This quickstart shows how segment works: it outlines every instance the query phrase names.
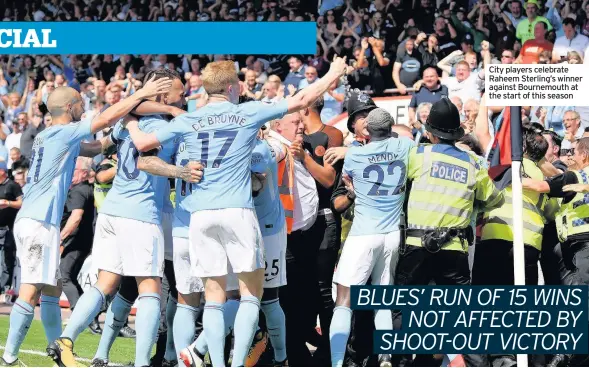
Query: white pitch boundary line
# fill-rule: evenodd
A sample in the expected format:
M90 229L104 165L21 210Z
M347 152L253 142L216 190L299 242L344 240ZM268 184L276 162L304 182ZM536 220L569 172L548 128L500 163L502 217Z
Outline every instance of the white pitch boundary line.
M29 354L32 355L48 357L47 353L45 352L38 351L34 350L21 349L20 348L19 353ZM92 360L85 358L79 357L74 358L78 361L85 363L90 363L93 361ZM109 362L108 366L119 367L123 367L123 365ZM0 345L0 350L5 350L5 346Z

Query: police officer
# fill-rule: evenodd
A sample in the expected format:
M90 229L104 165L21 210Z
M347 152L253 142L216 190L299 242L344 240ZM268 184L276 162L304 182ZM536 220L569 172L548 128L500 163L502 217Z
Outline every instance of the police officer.
M504 190L505 202L502 207L486 211L483 215L483 223L481 241L477 246L473 268L472 283L479 285L514 285L514 275L511 271L513 264L512 188L509 184ZM528 190L523 190L523 216L526 275L526 285L538 285L538 262L542 246L544 223L553 218L559 204L545 195ZM538 180L543 180L544 176L538 165L539 161L543 158L548 148L548 143L543 136L528 128L523 131L524 141L523 176ZM496 273L497 269L506 271ZM509 178L509 174L503 176Z
M455 142L464 136L464 130L461 126L459 113L454 104L444 97L433 105L425 126L430 140L433 144L421 145L412 149L407 170L408 181L412 181L408 202L406 246L402 249L396 272L395 281L397 285L427 285L433 280L439 285L470 285L470 272L468 260L468 245L473 242L474 235L470 226L474 201L478 203L480 210L485 211L500 207L504 201L503 193L499 191L489 177L486 169L479 165L474 154L463 151L455 146ZM469 357L465 356L466 361L472 361Z
M512 198L511 175L507 173L502 176L509 181L504 184L504 190L505 202L501 207L487 211L483 215L481 242L477 243L472 274L472 284L479 285L514 285L513 258L513 226L512 219L513 213ZM546 195L528 190L523 190L523 231L525 259L525 269L526 285L538 285L538 263L542 249L544 224L549 220L553 220L558 206L556 199L549 199ZM522 176L543 181L544 175L539 166L539 162L543 159L548 149L548 143L538 130L531 128L525 128L523 132L524 152ZM508 354L490 354L480 356L490 362L484 361L484 366L516 366L516 355ZM542 366L546 364L543 355L530 355L530 364L534 366Z
M105 159L101 162L96 171L96 174L94 186L94 192L95 206L98 211L112 185L117 169L117 149L116 145L112 145L105 151Z
M547 193L551 197L563 198L561 206L556 215L557 232L561 245L564 262L568 272L563 281L564 285L589 285L589 220L589 201L583 192L576 193L589 183L589 138L582 138L572 144L572 158L570 162L569 171L544 181L527 178L522 180L523 188L532 190L541 193ZM587 366L587 355L572 355L557 354L548 366Z

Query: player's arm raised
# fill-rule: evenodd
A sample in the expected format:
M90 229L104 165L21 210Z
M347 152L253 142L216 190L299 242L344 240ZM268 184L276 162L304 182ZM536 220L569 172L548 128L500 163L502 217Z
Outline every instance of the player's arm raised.
M137 120L126 123L126 129L128 130L132 140L134 144L138 151L143 152L149 151L158 147L161 145L155 133L146 133L141 131L138 126Z
M201 180L203 172L202 173L203 166L198 162L190 162L185 166L182 167L169 164L156 156L140 156L137 167L141 170L153 175L174 178L178 178L186 182L193 183L197 183Z
M93 134L106 128L112 125L129 113L140 103L146 99L168 92L172 84L172 80L168 78L159 79L155 82L155 76L146 83L144 87L139 90L131 96L111 106L93 119L91 126L91 131Z
M333 62L332 62L328 73L314 83L301 90L296 95L287 97L288 111L289 114L309 107L319 98L324 95L332 84L346 73L347 67L346 62L346 58L335 57Z

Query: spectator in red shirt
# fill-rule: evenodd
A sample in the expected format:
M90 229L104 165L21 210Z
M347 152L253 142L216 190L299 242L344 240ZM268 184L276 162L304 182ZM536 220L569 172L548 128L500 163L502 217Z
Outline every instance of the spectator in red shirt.
M522 47L520 54L514 63L517 64L538 64L540 55L544 51L552 51L553 47L552 43L546 40L546 33L548 30L546 24L543 22L537 22L534 28L534 39L526 41Z

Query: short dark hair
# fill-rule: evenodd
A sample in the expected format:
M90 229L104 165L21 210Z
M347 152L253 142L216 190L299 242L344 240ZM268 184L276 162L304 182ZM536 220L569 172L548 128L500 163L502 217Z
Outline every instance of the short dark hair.
M568 17L564 19L562 23L564 27L565 25L572 26L574 28L576 25L575 19Z
M562 139L558 134L553 131L549 130L544 130L542 134L550 136L550 137L552 141L552 145L560 148L562 143ZM586 128L586 132L587 130L589 128Z
M541 133L542 132L538 133L535 129L531 128L524 128L523 134L524 142L524 152L528 155L529 159L535 162L539 162L545 155L548 149L548 143Z
M483 151L480 144L476 138L471 134L465 134L463 137L458 140L458 142L463 144L469 147L471 151L477 155L478 156L483 156Z
M144 78L143 83L144 86L153 76L155 76L155 80L164 79L162 78L178 79L182 79L179 73L173 69L169 69L161 67L159 68L148 71Z

